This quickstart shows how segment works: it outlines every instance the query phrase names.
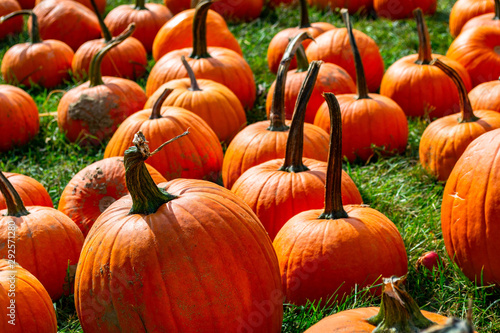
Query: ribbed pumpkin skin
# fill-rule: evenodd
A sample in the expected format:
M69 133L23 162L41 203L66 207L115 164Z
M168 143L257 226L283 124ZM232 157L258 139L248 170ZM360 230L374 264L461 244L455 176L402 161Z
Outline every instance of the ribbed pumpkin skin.
M125 169L122 157L110 157L94 163L84 168L73 177L64 189L59 202L58 210L70 217L78 226L85 237L94 223L101 214L115 201L128 194L125 178ZM155 183L166 182L166 179L154 168L147 164L146 165Z
M98 20L94 12L81 4L77 2L68 0L44 0L33 9L38 19L40 35L43 40L54 39L62 41L72 48L74 52L85 42L89 40L97 39L101 37L101 31ZM28 22L28 28L30 29L31 18ZM74 24L67 24L71 22Z
M191 8L191 0L164 0L164 2L165 6L169 8L169 9L174 15L180 12Z
M256 213L272 240L287 221L294 216L304 211L312 209L321 209L324 204L327 163L311 159L303 158L303 164L310 170L297 173L282 171L278 170L284 164L284 159L276 159L260 164L245 171L234 184L231 191L241 198ZM342 200L344 204L362 204L362 198L355 184L346 172L342 171Z
M347 31L345 28L338 28L326 32L316 38L316 43L311 43L306 50L306 54L309 61L316 60L323 60L324 62L331 63L338 65L347 71L353 80L356 80L356 73L352 51L350 47ZM379 49L374 40L362 32L354 29L353 30L365 70L365 74L369 90L373 92L377 91L380 85L384 72L384 64Z
M0 210L0 258L8 258L8 249L7 245L9 238L8 230L9 222L13 220L16 225L15 243L16 247L16 261L37 278L43 284L53 301L58 299L64 294L69 294L70 287L66 281L68 266L71 272L71 267L77 264L84 238L80 230L72 220L54 208L35 206L26 207L30 214L25 216L19 217L6 216L7 210Z
M469 29L474 28L480 26L493 26L500 27L500 20L496 20L494 19L495 15L494 13L489 13L481 15L480 15L473 18L468 21L467 22L462 28L461 32L463 32Z
M101 68L101 72L103 76L111 76L131 79L135 80L143 76L146 70L147 62L147 53L140 41L133 37L129 37L121 43L107 52L102 61ZM78 48L73 58L71 66L74 74L78 79L86 78L89 71L90 64L92 59L106 44L105 39L99 39L86 42Z
M461 114L456 114L445 117L435 121L428 126L422 135L419 148L420 163L440 180L444 181L447 180L455 165L468 146L473 140L487 132L495 129L500 128L500 113L492 111L480 110L474 111L475 116L482 120L473 122L460 123L456 120L461 118Z
M402 19L413 17L413 11L417 8L421 8L424 14L428 15L432 15L435 13L437 6L437 0L374 0L373 3L374 8L378 16L388 18L393 20L397 20Z
M176 15L160 28L154 40L152 48L153 54L153 58L157 61L166 54L172 51L192 47L193 43L193 38L192 27L195 9L190 9ZM229 30L225 21L219 13L209 9L206 22L207 26L206 31L207 45L221 47L229 49L241 55L242 51L237 40Z
M119 124L132 114L142 109L143 106L147 99L141 87L135 82L125 79L113 77L102 77L105 84L93 87L89 87L89 81L88 81L64 94L59 103L57 111L58 115L58 127L65 133L69 141L74 142L90 134L96 138L89 138L90 142L101 141L112 136Z
M401 154L406 148L408 137L408 125L406 117L403 111L395 102L384 96L376 94L369 94L370 99L355 100L355 95L349 94L336 96L340 105L342 114L342 151L349 161L355 161L357 157L366 162L374 153L370 145L385 146L386 152L396 151ZM326 102L319 109L313 124L322 128L329 133L330 129L330 121L328 109Z
M373 0L307 0L311 6L315 6L319 8L325 8L329 7L334 8L347 8L350 14L354 14L358 12L365 12L373 7Z
M230 189L238 178L247 170L252 167L270 160L281 158L285 158L286 144L289 131L283 132L266 130L270 126L270 121L261 121L248 126L237 134L228 147L225 153L222 169L222 177L225 187ZM306 123L304 126L304 145L303 156L309 158L321 161L327 161L328 157L329 138L328 134L316 126ZM289 120L285 124L290 125Z
M311 23L311 27L305 28L291 28L285 29L277 33L270 42L267 52L267 59L269 68L272 73L277 73L279 66L284 54L289 41L302 32L306 31L314 38L329 30L336 29L333 25L321 22L319 23ZM297 62L295 58L290 63L290 69L293 69L297 67ZM302 42L303 47L306 48L311 42L310 38Z
M353 205L348 205L343 207L350 218L331 220L318 220L324 210L310 210L296 215L285 224L276 237L273 244L277 254L282 276L282 282L287 301L299 305L305 304L308 299L318 301L321 297L323 305L331 295L337 294L339 301L344 294L350 294L353 288L358 284L358 289L376 282L380 284L380 276L404 276L407 271L407 258L404 243L395 225L381 213L371 208Z
M52 88L70 79L70 75L71 63L74 55L73 51L69 46L62 42L57 40L46 40L40 43L23 43L12 46L5 54L2 60L1 69L2 75L7 83L18 85L22 84L28 87L32 87L32 82L46 88Z
M212 6L213 10L217 12L227 19L234 21L251 21L256 19L259 17L264 5L264 0L221 0L214 2Z
M0 24L0 40L4 39L6 36L11 35L17 34L21 32L24 26L23 17L15 17ZM0 3L0 17L11 13L22 9L20 5L16 0L2 0Z
M305 122L313 123L317 111L324 101L322 94L324 92L332 92L336 94L347 94L356 92L356 87L354 82L348 73L343 69L336 65L328 63L324 63L321 67L312 93L306 111ZM291 119L293 114L300 88L308 72L297 72L293 70L288 72L285 87L285 107L286 119ZM266 101L266 110L268 117L271 109L274 93L276 81L274 81L269 90Z
M451 44L446 56L460 63L466 68L470 75L473 88L481 83L491 81L498 80L500 73L500 54L498 50L500 47L500 27L488 26L481 26L483 27L472 28L465 31L458 36Z
M49 207L53 208L53 204L50 196L47 191L43 186L43 185L36 180L28 176L20 174L3 172L4 175L14 187L20 196L23 202L27 206L42 206ZM2 193L0 193L0 210L6 209L7 207L5 200Z
M494 0L459 0L455 2L450 13L449 23L449 27L451 35L455 37L459 35L463 27L470 19L483 14L488 13L493 13L495 10Z
M481 84L477 86L469 92L469 97L473 110L491 110L495 111L500 112L500 79L495 81L487 82Z
M281 331L282 315L282 294L277 260L269 239L255 215L243 202L229 191L209 182L180 179L159 186L179 197L161 206L156 213L148 215L128 215L132 202L128 195L113 204L99 219L87 238L77 270L75 289L75 303L79 319L85 332L232 332L242 331L249 325L253 332L276 333ZM261 326L253 325L256 313L262 320ZM266 310L262 314L262 304Z
M176 79L188 77L188 74L181 61L181 56L185 56L187 61L192 68L195 75L198 79L208 79L222 84L229 88L238 98L245 109L252 109L256 98L256 88L252 70L246 61L239 55L231 50L219 47L208 47L208 53L212 56L209 58L193 59L189 57L192 52L192 48L187 48L173 51L164 56L155 64L150 73L147 81L146 90L146 94L150 96L164 83Z
M147 52L151 52L154 39L160 29L172 16L172 15L168 8L160 4L150 3L146 3L145 6L147 9L136 10L134 5L120 5L109 12L104 21L113 36L117 36L127 29L129 24L134 22L136 24L136 28L134 32L134 37L141 42Z
M380 88L380 94L390 98L398 104L403 110L407 116L419 117L427 115L431 118L438 118L452 114L460 111L458 90L452 80L438 68L433 66L416 64L418 58L418 54L403 57L390 66L384 75ZM432 54L432 58L437 58L457 71L462 79L468 92L472 87L470 77L466 69L459 63L444 56L436 54Z
M104 13L105 11L107 0L95 0L95 2L97 6L100 13ZM90 0L70 0L76 2L77 2L81 4L87 8L91 10L93 10L93 8ZM42 2L43 2L48 0L36 0L35 3L37 5ZM60 2L64 0L62 0L55 0Z
M155 93L150 96L144 107L145 109L153 107L154 103L166 88L175 89L168 96L162 106L174 106L186 109L200 116L210 127L215 133L219 140L228 144L239 131L246 126L246 114L240 102L235 94L225 86L216 82L209 80L196 80L201 90L197 91L190 90L191 84L189 79L178 79L166 83L159 87Z
M444 191L441 212L441 223L445 245L448 254L457 264L465 275L472 281L485 285L492 283L500 286L500 263L499 259L500 245L498 241L499 230L500 202L500 191L497 185L500 181L500 170L498 166L500 162L500 129L496 129L481 136L471 143L456 164L449 178Z
M327 317L323 319L303 333L330 333L345 332L368 333L372 333L376 326L369 324L366 319L376 315L379 313L380 308L376 307L367 307L363 308L360 308L343 311ZM421 311L423 315L430 320L438 324L445 324L448 318L438 314L422 310Z
M161 111L162 118L150 120L151 110L147 109L136 113L123 122L109 142L104 153L104 157L123 156L125 151L129 148L136 133L141 130L148 139L152 151L168 140L184 132L189 128L189 135L168 145L160 152L148 159L148 163L161 173L167 179L184 178L203 179L215 181L219 178L222 166L223 155L222 148L216 135L200 117L189 111L176 107L163 107Z
M57 322L54 307L49 295L40 282L27 270L16 264L12 267L7 260L2 259L0 262L0 306L4 311L5 318L0 321L0 331L5 332L17 333L34 332L57 333ZM15 313L13 318L9 316L10 312L9 306L11 306L11 300L15 300ZM11 292L12 275L15 275L15 296L9 295ZM14 319L15 325L8 323L9 321Z
M0 121L0 152L6 152L17 146L22 146L26 144L39 133L39 122L38 109L34 101L30 95L20 88L8 85L0 85L0 119L9 119L9 121Z

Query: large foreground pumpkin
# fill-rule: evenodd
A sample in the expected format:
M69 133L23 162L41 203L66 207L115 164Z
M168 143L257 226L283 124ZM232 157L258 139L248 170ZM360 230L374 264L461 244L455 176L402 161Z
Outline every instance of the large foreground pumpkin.
M101 215L87 237L76 274L75 305L84 332L236 332L250 329L254 332L271 333L280 332L282 319L282 296L277 260L266 232L250 208L228 190L207 181L179 179L156 186L144 166L144 162L150 154L142 132L134 140L135 147L128 149L125 155L126 181L131 195L118 200Z

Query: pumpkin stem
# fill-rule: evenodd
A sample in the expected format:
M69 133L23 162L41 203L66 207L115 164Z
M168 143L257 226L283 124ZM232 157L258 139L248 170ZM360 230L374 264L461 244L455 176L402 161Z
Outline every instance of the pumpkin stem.
M307 75L301 86L293 115L287 142L284 165L278 170L297 173L309 170L302 162L303 154L304 124L307 105L312 94L321 65L323 61L313 61L310 65Z
M196 6L195 12L193 20L193 51L189 57L194 59L209 58L211 57L207 50L206 29L206 23L208 12L213 0L201 0Z
M413 11L413 14L416 20L419 39L419 55L417 61L414 63L421 65L428 65L432 60L432 53L429 34L423 14L422 9L418 8Z
M166 145L190 133L187 131L161 145L161 146L151 154L145 136L140 130L134 137L133 141L134 145L125 151L124 158L124 162L126 173L126 184L132 198L133 204L129 214L141 214L148 215L156 212L160 206L176 198L176 196L172 195L161 189L155 184L144 163L149 157L155 154Z
M191 6L189 7L193 8L197 8L196 7L200 1L201 0L191 0Z
M124 32L118 36L114 38L101 49L92 59L89 68L89 76L90 82L89 87L92 87L105 84L102 79L101 66L102 60L109 50L123 42L127 38L131 36L135 29L135 23L131 23L128 27Z
M347 9L343 8L341 11L342 16L347 29L348 34L351 47L353 53L356 71L357 96L356 99L370 99L369 95L369 90L367 84L363 65L360 53L356 43L355 38L353 32L349 14Z
M493 19L494 20L500 20L500 0L494 0L495 4L495 15Z
M155 102L152 109L152 112L149 118L150 120L154 119L158 119L162 118L161 111L163 104L167 97L171 94L174 89L168 88L166 88Z
M285 87L287 75L291 61L295 55L297 49L305 39L310 39L315 40L306 32L302 32L289 42L279 66L276 81L269 118L270 120L270 125L267 130L274 131L279 131L283 132L289 129L285 122L285 112L284 108L285 94Z
M297 67L296 73L308 71L309 66L309 62L306 55L305 50L302 44L300 44L296 51Z
M95 0L90 0L91 4L96 15L98 19L98 21L106 43L109 43L112 39L112 35L109 30L105 24L101 14L100 13L97 6L95 2Z
M323 95L328 105L330 116L330 127L331 131L329 152L327 170L325 189L325 211L317 218L322 219L334 219L349 218L343 207L342 202L342 195L341 191L342 179L342 123L340 106L334 94L332 93L324 93Z
M474 122L480 119L474 115L472 107L468 95L466 88L459 74L455 70L438 59L434 59L431 63L431 65L435 66L442 70L447 76L451 78L457 87L459 93L459 97L461 114L461 119L458 121L461 123L470 122Z
M202 91L197 82L197 80L194 72L189 64L186 60L184 56L181 56L181 60L187 72L191 83L191 87L187 90L194 91Z
M136 0L135 6L134 9L137 10L147 10L149 9L145 6L146 2L145 0Z
M403 288L404 277L383 278L384 288L379 314L367 319L370 324L378 326L371 333L395 332L404 333L411 333L418 332L436 324L424 317L417 304L407 292Z
M0 17L0 23L2 23L7 20L14 17L21 15L30 15L32 19L31 29L30 34L30 42L31 44L40 43L43 41L40 36L38 22L36 14L31 10L19 10L21 11L16 11L4 16Z
M301 18L301 22L299 27L300 29L307 28L311 27L311 26L308 13L308 9L306 0L300 0L300 6Z
M6 216L13 216L18 217L25 216L30 214L28 210L25 207L19 195L13 186L10 182L0 170L0 191L3 195L5 199L7 206L7 212Z

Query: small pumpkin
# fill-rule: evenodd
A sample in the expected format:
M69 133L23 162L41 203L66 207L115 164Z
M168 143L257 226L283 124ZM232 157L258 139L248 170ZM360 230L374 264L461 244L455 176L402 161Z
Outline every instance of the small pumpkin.
M0 119L9 119L9 121L0 121L0 152L7 152L15 147L24 146L39 133L39 120L38 109L32 97L22 89L9 85L0 85Z
M39 33L37 17L34 11L24 10L15 12L3 17L2 20L6 20L21 15L30 15L32 22L29 42L17 44L10 48L5 54L2 60L1 69L2 75L7 83L30 87L37 85L47 88L52 88L63 83L64 80L69 80L70 76L69 72L71 68L71 64L74 54L71 48L64 43L57 40L42 40Z
M473 89L469 93L469 97L471 104L473 110L491 110L495 111L500 112L500 78L499 80L487 82L480 84Z
M347 8L350 14L363 13L367 12L373 8L373 0L308 0L308 2L311 6L315 6L319 8L324 9L329 7L335 9Z
M73 282L68 280L68 272L74 268L78 260L83 243L83 236L81 232L71 219L55 209L50 207L34 206L25 207L20 197L8 180L0 170L0 189L6 201L8 209L0 211L0 258L8 258L9 248L7 244L12 242L16 245L15 250L15 260L38 279L46 289L52 300L57 300L64 294L69 294ZM15 226L15 236L9 233Z
M77 173L64 188L59 201L58 210L65 214L77 224L85 238L98 217L114 202L129 193L125 181L125 169L122 157L110 157L96 162L86 167ZM146 166L149 173L156 184L168 181L155 169L146 163Z
M450 13L449 23L449 27L451 35L455 37L459 35L464 25L471 19L480 15L488 13L492 13L495 11L495 7L494 0L457 0L453 6Z
M141 110L147 98L142 89L137 83L126 79L101 75L100 65L104 57L109 50L122 42L132 34L135 27L132 23L129 29L102 48L94 57L90 65L89 74L90 80L72 89L62 96L57 109L58 126L70 142L78 142L82 144L99 144L104 140L112 136L120 123L133 113Z
M383 17L394 20L397 20L414 17L414 12L418 7L425 15L433 15L437 8L437 0L409 0L374 0L373 5L376 12L379 17Z
M52 200L49 194L42 184L36 180L28 176L21 174L4 172L4 176L8 179L19 195L25 205L30 206L42 206L49 207L53 208ZM2 193L0 193L0 210L6 209L7 205L6 201Z
M134 37L141 42L147 52L151 54L154 39L158 32L166 22L172 18L172 13L164 5L153 3L146 3L146 0L135 0L135 5L121 5L112 9L107 15L104 22L113 36L117 36L125 30L131 22L136 24L136 29L134 33Z
M500 27L500 0L494 0L495 5L495 9L494 13L488 13L480 15L470 19L463 27L461 31L462 32L474 27L483 26L493 26Z
M22 32L24 24L23 20L20 16L15 18L11 19L7 22L0 18L0 40L5 38L10 35L14 35ZM0 2L0 17L2 17L14 12L22 10L20 4L15 0L5 0Z
M281 278L287 302L303 306L308 300L328 304L331 300L340 299L345 295L350 294L355 287L360 288L374 284L381 276L404 275L407 271L407 257L403 240L396 227L384 214L362 205L342 205L342 124L340 107L333 94L325 92L325 98L331 110L331 122L332 134L326 180L324 210L316 209L305 211L296 215L286 222L273 241L280 266Z

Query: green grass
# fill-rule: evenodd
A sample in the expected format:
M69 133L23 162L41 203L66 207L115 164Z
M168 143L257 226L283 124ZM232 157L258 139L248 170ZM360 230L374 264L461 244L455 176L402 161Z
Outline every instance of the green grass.
M465 317L468 299L472 299L474 323L478 332L500 332L500 292L490 287L478 287L466 279L447 257L440 227L440 210L444 184L437 181L422 170L418 158L418 148L420 137L429 121L409 119L410 133L408 148L404 155L391 157L378 156L376 160L366 165L358 164L344 165L360 190L365 203L382 212L397 225L404 239L409 259L408 290L422 308L449 316ZM105 145L93 148L83 148L69 143L59 131L54 117L46 116L41 119L41 133L27 146L0 155L0 170L27 174L40 181L48 190L56 206L63 189L77 171L102 158ZM246 58L254 72L260 93L255 106L248 114L249 123L265 119L265 95L275 76L268 71L266 57L267 47L273 35L287 27L298 25L298 9L281 9L275 12L266 9L258 20L247 24L229 26L231 30L239 40ZM417 51L418 40L414 23L411 19L394 22L354 16L354 27L366 33L376 41L380 48L386 68L399 58ZM346 309L379 304L379 299L370 295L365 289L332 307L311 304L300 307L285 304L283 332L302 332L323 317ZM427 18L434 53L444 54L452 41L446 26L453 0L439 0L438 12L432 17ZM60 332L81 332L71 296L55 302ZM446 263L445 268L434 274L421 270L416 272L415 263L421 254L431 250L437 251ZM48 95L48 91L30 88L29 92L34 98L41 113L52 112L56 110L61 94ZM341 16L336 12L314 10L310 10L311 22L326 21L342 27ZM0 58L11 45L27 40L27 33L0 43ZM126 1L108 1L108 10ZM67 90L77 83L72 82L59 88ZM138 82L145 87L145 78Z

